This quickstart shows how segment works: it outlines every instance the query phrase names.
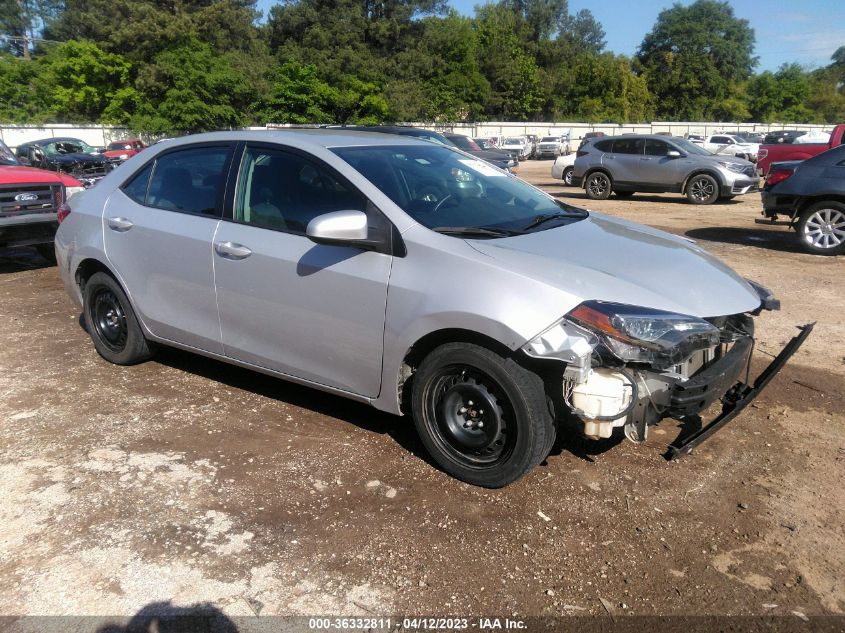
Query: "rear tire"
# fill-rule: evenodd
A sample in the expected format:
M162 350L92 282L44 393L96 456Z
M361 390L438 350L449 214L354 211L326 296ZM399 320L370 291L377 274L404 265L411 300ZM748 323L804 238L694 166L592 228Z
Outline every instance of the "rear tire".
M423 360L414 376L412 391L412 409L414 422L421 439L432 458L447 473L470 484L491 488L502 487L520 478L544 459L554 444L555 426L542 379L513 360L484 347L468 343L449 343L436 348Z
M698 205L707 205L711 204L717 200L719 196L719 186L717 182L713 177L706 174L699 174L691 178L687 185L686 195L690 203Z
M840 255L845 253L845 204L832 201L823 201L812 205L803 211L799 217L797 230L803 246L809 253L824 255Z
M608 198L612 191L612 185L611 180L607 173L600 171L595 171L588 175L585 182L585 191L587 198L595 200L603 200Z
M562 178L564 185L568 186L572 186L572 179L574 168L570 166L565 168L563 173Z
M153 352L152 346L145 338L127 296L114 278L104 272L97 272L90 277L84 286L83 299L83 316L86 328L98 353L109 362L120 365L130 365L142 362L150 358Z

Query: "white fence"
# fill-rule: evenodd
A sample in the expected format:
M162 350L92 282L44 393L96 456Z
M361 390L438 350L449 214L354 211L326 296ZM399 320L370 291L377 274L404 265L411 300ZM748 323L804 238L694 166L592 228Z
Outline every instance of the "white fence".
M688 133L706 135L720 132L741 131L765 132L785 129L810 130L829 130L833 125L821 125L782 123L761 124L755 123L673 122L654 122L647 124L593 124L574 122L525 123L521 122L484 122L472 124L451 124L407 123L413 126L452 131L474 137L511 136L526 134L547 135L551 130L572 129L572 140L579 140L586 132L599 131L609 135L617 135L625 133L650 133L667 132L680 137ZM131 131L123 127L103 125L80 126L68 124L51 124L40 126L0 124L0 139L13 149L23 143L44 138L71 137L80 139L94 146L103 146L114 140L135 136ZM249 129L261 129L290 127L284 124L268 124L268 127L253 127Z

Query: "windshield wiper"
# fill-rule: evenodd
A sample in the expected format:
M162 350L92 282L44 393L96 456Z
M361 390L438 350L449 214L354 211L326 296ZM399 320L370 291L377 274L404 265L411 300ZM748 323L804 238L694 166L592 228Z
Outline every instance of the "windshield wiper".
M527 231L543 224L551 220L560 219L573 220L575 216L571 214L559 213L550 213L546 214L542 214L537 216L528 224L520 229L523 231Z
M445 234L468 237L474 236L485 237L507 237L521 234L521 231L492 227L451 227L446 226L442 227L435 227L430 230Z

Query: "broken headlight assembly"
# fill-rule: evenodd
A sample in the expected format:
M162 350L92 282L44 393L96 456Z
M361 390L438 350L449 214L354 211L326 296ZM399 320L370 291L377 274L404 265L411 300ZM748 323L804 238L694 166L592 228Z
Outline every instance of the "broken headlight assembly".
M720 330L708 321L696 317L637 306L601 301L585 301L566 315L568 320L598 335L600 342L599 350L605 360L627 363L640 363L649 365L656 369L664 369L682 362L695 351L716 346L720 341Z

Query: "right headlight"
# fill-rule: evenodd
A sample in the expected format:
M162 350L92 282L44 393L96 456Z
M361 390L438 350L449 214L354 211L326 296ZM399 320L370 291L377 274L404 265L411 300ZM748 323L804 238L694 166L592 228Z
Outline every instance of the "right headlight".
M606 350L619 360L649 364L659 369L664 368L683 362L695 351L712 347L720 343L720 331L715 325L697 317L624 304L598 301L586 301L575 308L567 315L567 319L597 334Z

